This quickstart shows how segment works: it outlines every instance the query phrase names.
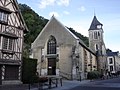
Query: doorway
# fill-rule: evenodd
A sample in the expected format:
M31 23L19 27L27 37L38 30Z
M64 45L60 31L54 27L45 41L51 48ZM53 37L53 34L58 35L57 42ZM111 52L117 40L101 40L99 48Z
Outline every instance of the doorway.
M6 65L5 68L5 80L18 80L19 74L19 66L15 65Z
M56 75L56 58L48 58L48 75Z

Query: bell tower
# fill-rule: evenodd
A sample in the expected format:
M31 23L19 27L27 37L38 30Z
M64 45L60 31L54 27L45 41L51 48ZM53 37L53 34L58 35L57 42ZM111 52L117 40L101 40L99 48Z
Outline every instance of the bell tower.
M89 44L90 50L91 48L94 52L95 54L96 52L98 65L98 70L102 72L100 73L104 73L106 69L106 49L103 38L103 34L104 32L102 26L104 25L98 21L96 16L94 14L94 17L90 26L89 31L88 29L89 35Z
M94 17L90 27L88 31L89 31L89 47L96 53L100 54L101 56L102 52L102 45L104 44L103 37L103 29L102 28L103 24L98 21L95 15Z

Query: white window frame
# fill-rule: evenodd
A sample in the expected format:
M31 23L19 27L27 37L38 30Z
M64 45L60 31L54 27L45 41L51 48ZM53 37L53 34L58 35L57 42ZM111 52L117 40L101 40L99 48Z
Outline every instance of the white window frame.
M113 64L113 58L112 57L109 58L109 64ZM112 61L111 60L112 60ZM111 62L112 62L112 63Z
M0 21L7 22L8 18L8 14L4 13L5 12L0 12Z

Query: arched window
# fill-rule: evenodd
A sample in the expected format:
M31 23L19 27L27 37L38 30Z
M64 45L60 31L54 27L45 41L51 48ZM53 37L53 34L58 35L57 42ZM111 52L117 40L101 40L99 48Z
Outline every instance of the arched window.
M50 36L50 37L47 44L47 54L56 54L56 40L54 36Z
M98 39L99 36L100 38L100 33L98 32L94 32L94 39Z
M98 36L100 36L100 32L98 32Z
M97 52L99 48L98 44L95 44L95 49Z

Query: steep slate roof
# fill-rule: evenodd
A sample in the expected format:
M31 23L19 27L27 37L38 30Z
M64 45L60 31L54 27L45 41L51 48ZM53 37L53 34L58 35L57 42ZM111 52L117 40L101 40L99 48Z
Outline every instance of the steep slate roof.
M89 29L90 30L97 30L97 25L104 25L98 21L95 15L93 19L93 20Z
M58 23L59 22L59 24L60 24L64 27L66 31L70 33L75 39L80 39L74 34L66 27L60 22L54 17L54 14L51 19L55 19Z
M119 54L118 50L117 52L107 52L107 56L118 56L118 52Z
M51 18L42 30L35 40L32 44L32 48L34 48L34 45L36 41L37 43L37 39L41 36L42 33L47 27L52 20L56 20L60 25L64 27L66 31L72 35L76 40L78 40L80 45L82 46L95 55L95 54L90 48L86 46L82 40L73 33L66 27L54 17L54 14ZM35 46L36 48L36 45Z
M82 39L78 37L73 33L66 27L53 16L52 17L51 19L56 19L68 32L77 40L79 40L79 44L85 48L90 52L95 55L96 55L90 48L86 46L86 44L81 40Z

